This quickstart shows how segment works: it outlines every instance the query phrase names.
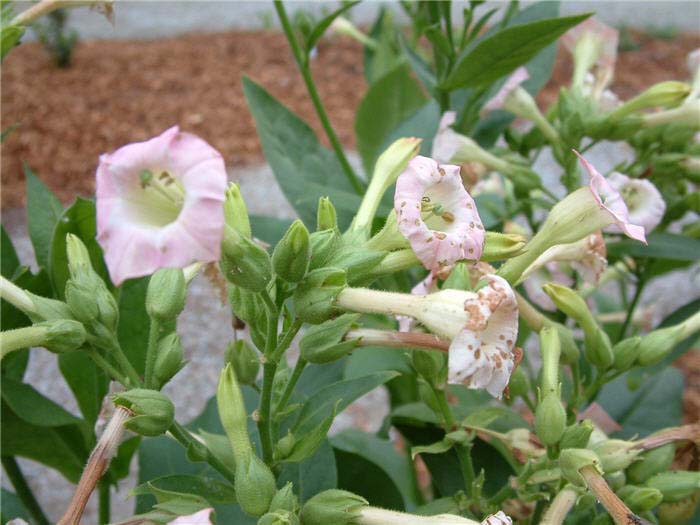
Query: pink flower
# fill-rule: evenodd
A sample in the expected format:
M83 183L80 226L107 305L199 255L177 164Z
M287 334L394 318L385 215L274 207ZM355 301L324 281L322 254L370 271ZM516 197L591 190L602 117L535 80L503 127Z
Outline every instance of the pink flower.
M621 195L586 159L577 152L575 152L579 158L583 166L587 171L590 178L589 189L600 209L605 211L609 214L611 221L623 232L631 238L646 243L644 227L631 223L627 206Z
M97 173L97 238L104 251L106 262L113 282L118 285L126 279L148 275L163 267L184 267L196 261L210 262L219 259L224 221L223 206L226 178L226 172L222 156L203 140L191 134L182 132L175 126L156 137L144 142L129 144L110 154L101 155Z
M408 168L397 178L394 204L397 215L399 231L408 239L415 254L425 267L435 273L463 259L478 261L482 253L485 236L485 232L477 211L475 203L462 184L458 166L450 165L440 165L428 157L417 156L409 162Z
M481 525L512 525L513 523L512 519L506 515L503 511L498 511L497 513L489 516L484 519L481 523Z
M662 196L654 184L647 180L641 179L634 179L615 171L607 179L611 187L620 193L629 211L629 221L642 226L648 235L661 221L667 208Z
M575 59L574 84L580 84L590 67L595 66L596 87L595 92L601 92L611 82L615 66L619 37L619 31L595 19L589 18L570 30L561 39L564 46L573 54Z
M213 508L207 508L190 515L184 516L180 516L174 520L170 521L167 525L211 525L211 521L210 517L213 512Z
M492 396L500 398L509 381L514 366L514 349L518 331L518 307L514 292L505 280L495 275L489 275L484 277L488 283L464 302L464 309L467 314L467 321L463 328L453 340L449 348L449 359L448 382L466 385L472 389L482 388L487 390Z
M496 110L503 109L506 103L507 98L524 82L530 78L527 69L523 67L519 67L515 71L506 81L504 84L494 97L489 100L482 108L482 112L488 112Z

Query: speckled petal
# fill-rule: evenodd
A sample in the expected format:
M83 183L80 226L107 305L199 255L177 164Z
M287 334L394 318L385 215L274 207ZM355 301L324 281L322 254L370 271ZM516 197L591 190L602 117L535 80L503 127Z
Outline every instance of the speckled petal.
M627 206L621 196L596 169L596 168L577 152L575 152L584 167L588 173L590 178L589 186L590 190L601 209L606 210L611 216L617 226L628 236L633 239L646 243L644 227L631 223L629 217Z
M629 222L642 226L648 235L662 220L666 209L666 205L661 194L652 182L642 179L634 179L615 171L607 179L611 187L622 195L629 212Z
M482 112L488 112L496 110L503 109L506 100L510 93L517 88L524 82L530 78L527 69L523 67L519 67L515 71L506 81L496 95L487 102L482 108Z
M436 272L463 259L478 260L482 254L485 232L474 202L462 185L458 166L448 165L439 165L433 160L426 157L418 156L409 162L408 168L397 179L394 201L399 230L408 239L415 254L427 269ZM436 227L430 227L422 217L422 207L425 198L443 206L444 211L451 215L451 221L435 220Z
M466 300L464 307L468 315L468 321L460 333L453 340L449 349L449 366L448 383L464 384L473 389L482 388L499 399L508 383L514 367L514 358L513 349L517 338L518 326L518 308L514 292L505 280L495 275L485 276L488 284L477 292L475 297Z
M481 525L512 525L513 523L512 519L506 515L503 511L498 511L497 513L489 516L484 519L481 523Z
M211 521L210 517L213 511L213 508L206 508L191 515L181 516L167 523L167 525L211 525Z
M226 172L222 156L203 140L189 133L182 133L176 125L149 141L127 145L110 154L101 155L97 173L97 238L103 249L112 281L118 285L127 279L147 275L162 267L184 267L196 261L218 261L223 230L223 203L226 180ZM174 178L184 194L180 209L174 213L172 219L161 224L143 218L158 207L158 203L151 202L142 190L140 174L144 170L155 172L165 170Z

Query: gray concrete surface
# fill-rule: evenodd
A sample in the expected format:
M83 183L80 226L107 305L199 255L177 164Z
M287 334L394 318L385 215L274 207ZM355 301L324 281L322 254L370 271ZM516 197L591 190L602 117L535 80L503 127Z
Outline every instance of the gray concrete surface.
M277 27L277 20L272 3L267 1L138 1L116 0L114 27L101 16L85 8L75 9L70 17L70 26L78 30L81 37L88 39L149 39L182 34L197 31L213 32L234 29L256 29ZM693 0L683 1L589 1L562 1L561 14L573 14L594 11L600 19L610 24L637 27L675 28L687 31L697 31L700 27L700 3ZM357 23L365 25L371 24L380 8L387 5L394 11L397 20L405 22L406 18L397 2L366 1L352 8L349 16ZM336 1L290 1L287 8L291 12L302 9L321 16L336 9L341 3ZM454 1L453 8L455 23L461 23L463 6L466 2ZM491 0L479 9L484 13L492 7L504 7L508 2ZM29 3L18 2L18 11ZM534 2L522 1L525 6ZM493 20L498 21L500 13Z

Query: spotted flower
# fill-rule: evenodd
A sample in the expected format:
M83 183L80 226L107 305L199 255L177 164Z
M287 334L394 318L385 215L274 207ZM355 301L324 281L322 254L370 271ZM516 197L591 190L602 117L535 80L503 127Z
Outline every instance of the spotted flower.
M126 279L150 274L162 267L184 267L196 261L210 262L219 259L224 221L223 204L226 179L226 172L222 156L203 140L191 134L182 132L175 126L148 141L126 145L112 153L101 155L97 173L97 238L104 251L106 262L113 282L118 285Z
M211 521L210 517L213 512L213 508L205 508L193 514L179 517L167 523L167 525L211 525Z
M611 187L620 193L628 209L630 222L642 226L648 235L661 221L666 209L666 205L660 192L652 182L642 179L634 179L615 171L607 179Z
M458 166L450 165L440 165L433 160L419 155L410 161L407 168L399 177L396 183L394 202L400 232L408 239L415 254L425 267L435 274L460 260L478 260L482 253L485 236L485 232L474 201L463 187Z

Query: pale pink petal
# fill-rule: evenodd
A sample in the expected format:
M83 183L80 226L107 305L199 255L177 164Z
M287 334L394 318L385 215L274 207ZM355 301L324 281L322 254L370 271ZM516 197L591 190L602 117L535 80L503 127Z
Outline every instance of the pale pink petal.
M644 227L630 223L627 207L622 197L595 168L585 158L575 151L580 160L590 177L589 188L600 208L606 210L610 215L616 225L628 236L633 239L646 243Z
M506 81L504 84L494 97L489 100L483 107L481 112L488 112L496 110L503 109L505 103L508 96L524 82L530 78L527 69L523 67L519 67L515 71Z
M512 525L513 523L512 519L506 515L503 511L498 511L497 513L489 516L482 521L480 525Z
M572 53L580 39L586 36L592 36L598 40L600 47L600 52L597 63L598 67L607 68L614 68L616 60L619 37L619 31L593 18L589 18L568 31L561 39L562 44Z
M126 145L111 154L101 155L97 173L97 238L103 249L112 281L117 285L129 278L147 275L162 267L184 267L196 261L208 262L218 260L223 232L223 203L226 180L226 172L222 156L203 140L191 134L181 132L177 126L148 141ZM140 175L146 169L155 176L166 171L174 181L168 187L180 192L177 205L145 191Z
M433 272L438 272L460 260L478 260L482 254L485 232L474 202L462 185L458 166L442 165L426 157L418 156L410 161L406 169L397 179L394 201L399 230L409 241L414 252L425 267ZM423 219L423 204L440 205L444 215Z
M642 179L634 179L615 171L607 179L611 187L621 194L629 212L629 221L642 226L648 235L661 221L666 209L666 205L661 194L652 182Z
M500 398L509 381L514 365L514 356L513 351L518 331L518 307L514 292L505 280L495 275L485 276L488 284L476 292L475 296L467 299L464 306L468 319L462 331L453 339L449 349L449 362L448 383L466 384L470 388L483 388L495 397Z
M167 525L211 525L211 521L210 517L213 512L213 508L206 508L191 515L185 516L181 516L167 523Z

